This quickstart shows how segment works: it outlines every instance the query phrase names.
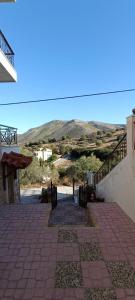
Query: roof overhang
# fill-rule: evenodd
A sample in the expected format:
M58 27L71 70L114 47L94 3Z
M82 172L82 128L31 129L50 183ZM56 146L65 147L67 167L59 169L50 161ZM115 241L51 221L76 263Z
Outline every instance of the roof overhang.
M16 170L19 169L24 169L30 165L32 161L32 157L30 156L26 156L12 151L9 153L4 152L2 158L1 162L3 166L4 165L8 165L7 166L12 168Z
M16 2L16 0L0 0L0 3L7 2Z

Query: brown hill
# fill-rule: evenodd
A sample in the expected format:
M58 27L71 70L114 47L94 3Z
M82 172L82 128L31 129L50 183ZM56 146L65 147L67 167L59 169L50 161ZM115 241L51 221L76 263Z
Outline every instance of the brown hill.
M118 128L125 127L125 125L114 124L110 124L101 122L91 121L84 121L73 119L75 120L65 121L57 120L51 121L42 125L41 126L29 129L28 131L18 136L18 142L22 144L32 142L37 142L41 140L45 140L55 138L56 140L61 139L62 136L68 136L71 138L79 138L83 135L90 135L94 132L96 132L100 130L103 131L107 131L114 130Z

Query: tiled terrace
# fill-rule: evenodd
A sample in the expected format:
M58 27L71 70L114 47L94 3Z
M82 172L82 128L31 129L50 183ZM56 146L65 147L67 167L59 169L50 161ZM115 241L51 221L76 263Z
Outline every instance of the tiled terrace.
M48 219L51 207L47 204L13 205L0 207L0 299L5 300L30 300L95 300L111 300L115 299L122 300L131 300L135 299L135 225L124 213L116 203L102 203L100 204L90 204L89 207L96 222L96 227L80 226L70 226L48 227Z

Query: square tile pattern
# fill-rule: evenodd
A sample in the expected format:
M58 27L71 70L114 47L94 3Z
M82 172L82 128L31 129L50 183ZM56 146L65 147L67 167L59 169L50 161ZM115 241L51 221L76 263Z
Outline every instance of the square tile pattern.
M80 287L83 285L82 281L82 277L81 266L79 262L58 262L56 266L56 287L59 288L67 288L76 287Z
M58 232L58 243L64 243L69 242L67 243L71 242L70 243L78 242L77 232L74 230L68 230L60 229Z
M98 243L94 242L92 244L92 242L90 243L84 243L80 244L79 249L80 247L80 259L83 261L98 261L103 259L103 257Z
M0 300L69 300L135 300L135 225L125 214L116 203L109 203L97 204L87 204L96 220L97 227L91 227L83 225L75 226L70 226L48 227L48 220L51 208L49 204L19 205L1 206L0 215Z
M123 262L123 261L121 262L108 262L107 264L109 273L110 273L112 280L113 286L116 288L135 288L135 271L130 265L128 262Z
M115 294L114 290L106 288L96 288L94 289L86 289L85 294L85 300L117 300L116 294Z

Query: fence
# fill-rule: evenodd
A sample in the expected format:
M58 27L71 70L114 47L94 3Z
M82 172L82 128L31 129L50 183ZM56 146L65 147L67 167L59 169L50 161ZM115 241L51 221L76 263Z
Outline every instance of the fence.
M94 181L95 185L99 183L116 165L127 155L127 134L125 134L122 138L118 144L111 153L110 153L101 167L95 175L94 177Z

